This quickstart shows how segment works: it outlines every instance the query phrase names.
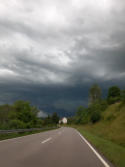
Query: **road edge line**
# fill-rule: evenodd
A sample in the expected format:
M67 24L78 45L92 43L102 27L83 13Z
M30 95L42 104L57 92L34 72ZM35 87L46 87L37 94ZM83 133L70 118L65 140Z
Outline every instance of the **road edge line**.
M83 136L81 133L76 130L79 135L82 139L89 147L95 154L98 158L103 164L105 167L110 167L110 166L102 157L93 147Z

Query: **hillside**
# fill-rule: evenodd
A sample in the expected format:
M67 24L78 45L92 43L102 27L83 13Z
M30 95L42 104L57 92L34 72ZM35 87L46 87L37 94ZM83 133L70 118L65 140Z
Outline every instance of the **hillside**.
M114 142L123 146L125 146L125 104L120 103L116 103L109 106L102 114L102 119L98 122L94 124L90 124L84 125L84 128L88 130L90 132L96 135L97 135Z
M101 112L101 119L95 123L89 122L85 124L71 124L71 126L77 129L92 145L96 147L98 151L104 155L115 167L125 167L125 103L121 102L120 102L108 106L107 109Z

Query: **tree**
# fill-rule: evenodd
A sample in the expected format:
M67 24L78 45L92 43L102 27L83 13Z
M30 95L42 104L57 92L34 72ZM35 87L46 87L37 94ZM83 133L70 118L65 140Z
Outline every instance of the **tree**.
M25 128L25 126L24 122L23 122L19 120L15 120L17 119L14 120L10 120L9 125L10 128L15 129L21 129Z
M108 104L112 104L116 102L120 101L121 93L120 88L116 86L113 86L109 88L108 92L108 96L107 101L108 99Z
M9 119L9 114L12 109L12 106L7 104L3 105L1 105L0 108L0 129L8 129L9 127L9 123L8 125Z
M48 116L44 118L43 125L48 125L46 126L51 125L53 124L52 119L49 114Z
M78 109L76 113L76 117L77 116L81 117L85 109L83 106L79 106L81 107L78 107Z
M7 123L9 119L8 116L9 113L11 109L11 106L7 104L3 105L1 105L0 108L0 124L2 124Z
M38 109L36 107L32 106L31 105L29 102L20 100L21 101L16 101L12 106L10 111L8 115L10 128L14 128L15 125L15 128L20 127L31 128L35 127L34 128L38 126L38 123L40 127L40 124L38 120L39 118L37 117ZM42 124L41 125L42 127Z
M37 118L37 113L38 111L35 107L31 106L29 102L21 101L17 101L14 103L14 107L13 108L15 112L16 118L16 119L20 119L19 120L24 122L25 123L29 123L31 121L35 121Z
M125 104L125 90L122 90L121 93L121 98L122 102L124 102Z
M80 106L77 111L75 116L74 123L79 124L86 124L88 121L88 113L86 108L82 106Z
M54 112L52 116L52 121L54 124L58 124L59 120L59 118L56 112Z
M100 100L101 98L101 88L96 84L94 84L90 89L89 94L90 104L96 103L95 102Z

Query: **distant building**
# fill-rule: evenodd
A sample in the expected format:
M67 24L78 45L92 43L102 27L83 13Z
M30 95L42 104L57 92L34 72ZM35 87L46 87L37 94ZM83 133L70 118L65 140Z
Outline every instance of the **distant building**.
M68 118L64 117L60 120L59 119L59 124L64 123L62 124L67 124L67 119Z

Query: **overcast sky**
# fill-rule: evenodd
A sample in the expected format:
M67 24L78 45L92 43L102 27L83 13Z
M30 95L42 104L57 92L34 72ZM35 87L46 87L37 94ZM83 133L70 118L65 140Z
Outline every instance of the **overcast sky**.
M53 110L65 112L69 110L71 111L75 110L75 106L82 104L86 104L88 96L87 91L92 83L99 83L101 87L105 90L111 85L117 85L122 88L125 84L125 4L125 0L36 0L0 0L0 104L4 103L11 102L17 99L22 99L31 100L32 102L48 112L48 105Z

